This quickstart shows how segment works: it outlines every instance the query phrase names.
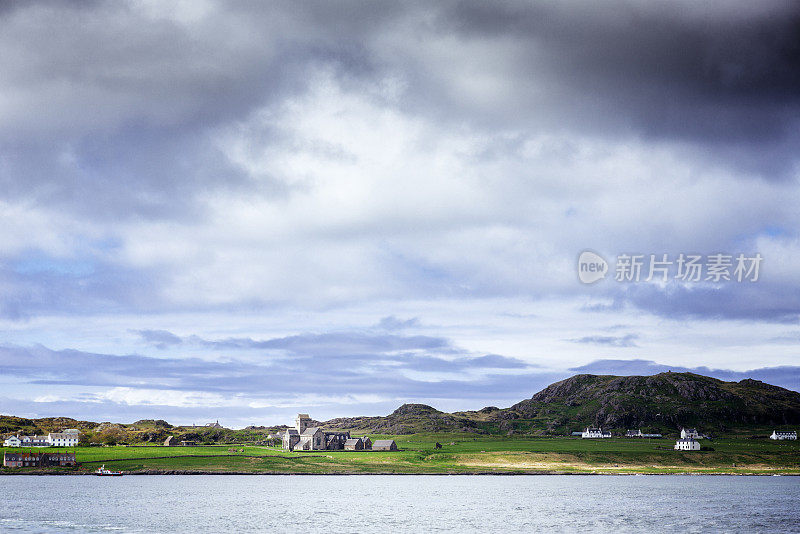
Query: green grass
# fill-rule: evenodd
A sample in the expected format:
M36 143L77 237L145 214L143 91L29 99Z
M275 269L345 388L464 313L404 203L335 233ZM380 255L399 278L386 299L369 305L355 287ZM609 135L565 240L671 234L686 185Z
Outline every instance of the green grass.
M531 473L552 472L575 473L730 473L753 474L800 474L800 443L732 438L700 441L714 451L674 452L672 439L654 440L626 439L583 440L574 438L512 437L476 437L472 434L449 434L418 434L399 436L371 436L375 439L386 437L395 439L402 450L395 452L312 451L292 453L271 447L242 445L236 446L163 447L153 446L80 447L75 450L81 466L74 471L90 472L104 462L107 467L127 472L176 472L300 473ZM39 472L48 470L3 468L0 472ZM443 450L433 448L437 441L443 444ZM50 471L72 471L64 468L49 468Z

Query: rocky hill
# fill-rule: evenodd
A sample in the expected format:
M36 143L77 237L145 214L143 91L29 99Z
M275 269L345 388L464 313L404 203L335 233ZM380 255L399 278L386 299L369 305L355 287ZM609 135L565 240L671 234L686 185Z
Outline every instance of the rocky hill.
M667 431L686 426L698 426L710 431L725 431L738 428L765 427L800 424L800 393L750 379L734 382L726 382L713 378L691 373L668 373L649 376L612 376L578 375L552 385L510 408L523 419L531 420L553 428L590 425L613 429L648 427Z
M364 417L335 419L324 423L328 427L346 428L367 433L403 434L421 432L466 432L500 434L562 434L579 430L586 426L601 426L608 430L640 429L674 435L682 426L697 426L708 432L759 431L778 426L800 424L800 393L754 380L729 382L691 373L662 373L650 376L617 376L577 375L549 386L532 397L505 409L489 407L476 411L444 413L426 405L408 404L402 406L386 417Z

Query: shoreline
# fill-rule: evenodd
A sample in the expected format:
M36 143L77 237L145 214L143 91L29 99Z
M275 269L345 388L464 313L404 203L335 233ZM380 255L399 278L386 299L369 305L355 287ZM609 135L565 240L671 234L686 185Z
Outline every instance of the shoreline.
M717 472L709 473L685 471L681 472L599 472L553 471L549 470L537 471L510 471L506 472L490 471L464 472L420 472L416 473L380 472L369 473L361 472L316 473L302 472L260 472L226 471L180 470L145 470L143 471L123 472L123 476L194 476L198 475L207 476L211 475L264 476L562 476L566 475L573 476L689 476L761 476L765 477L776 476L800 477L800 472L794 473L759 473ZM97 476L94 472L56 471L28 471L24 472L0 470L0 476Z

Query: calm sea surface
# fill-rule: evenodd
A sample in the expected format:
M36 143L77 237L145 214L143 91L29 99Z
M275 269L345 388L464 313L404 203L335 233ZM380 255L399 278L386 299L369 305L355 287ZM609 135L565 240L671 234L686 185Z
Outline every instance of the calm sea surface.
M726 531L800 531L800 477L669 476L127 476L116 478L81 476L1 476L0 481L0 532L232 532L408 532L413 530L474 532L571 531L590 528L596 531L693 532Z

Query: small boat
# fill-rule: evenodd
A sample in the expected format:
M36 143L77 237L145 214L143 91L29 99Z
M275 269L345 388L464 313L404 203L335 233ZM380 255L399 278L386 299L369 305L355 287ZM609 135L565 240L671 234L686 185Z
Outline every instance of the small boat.
M121 476L124 474L120 471L113 471L106 469L104 464L93 473L97 476Z

